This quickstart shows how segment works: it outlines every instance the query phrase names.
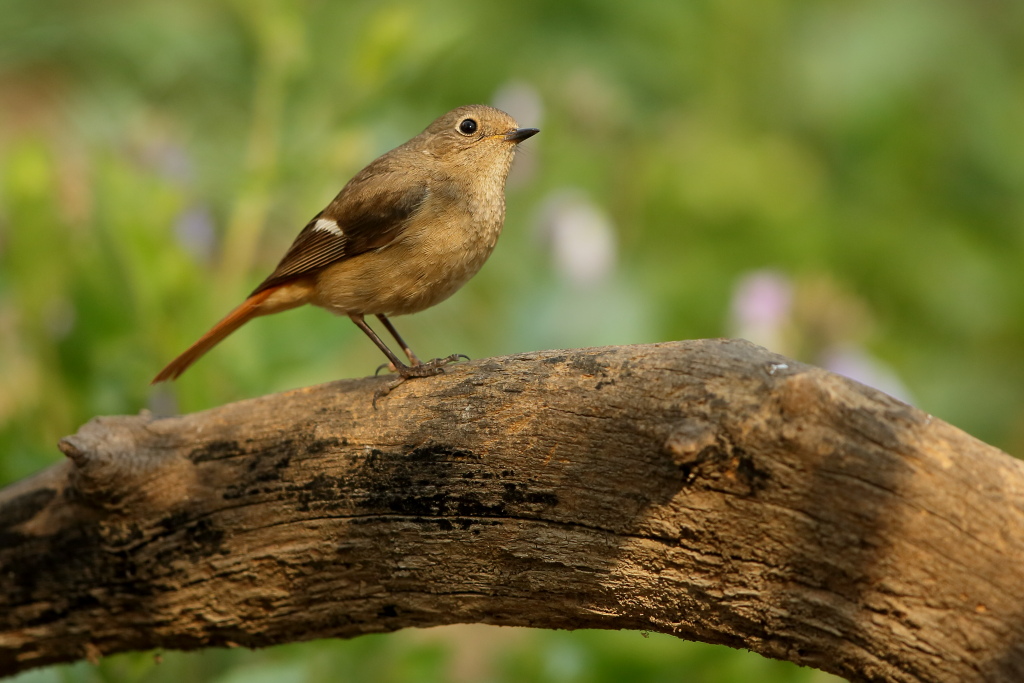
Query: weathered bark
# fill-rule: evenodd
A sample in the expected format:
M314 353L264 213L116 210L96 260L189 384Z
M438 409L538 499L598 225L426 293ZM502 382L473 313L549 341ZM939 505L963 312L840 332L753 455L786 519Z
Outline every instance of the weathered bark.
M861 385L739 341L718 340L527 354L454 366L443 376L407 382L372 408L370 398L383 379L342 381L165 419L142 416L97 418L60 444L70 459L0 493L0 673L120 651L154 648L190 649L235 643L250 646L462 622L561 628L641 629L749 649L860 680L943 681L1024 680L1024 470L1021 463L932 417Z

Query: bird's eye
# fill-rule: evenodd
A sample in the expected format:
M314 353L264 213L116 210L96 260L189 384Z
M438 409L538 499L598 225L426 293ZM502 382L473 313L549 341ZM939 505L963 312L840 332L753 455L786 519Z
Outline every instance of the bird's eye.
M460 122L458 128L459 132L465 135L471 135L477 131L478 125L474 119L466 118Z

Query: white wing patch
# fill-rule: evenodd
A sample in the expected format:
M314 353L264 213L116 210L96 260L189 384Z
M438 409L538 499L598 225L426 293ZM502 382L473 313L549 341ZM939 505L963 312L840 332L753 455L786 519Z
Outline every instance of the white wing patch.
M345 237L343 232L336 222L330 219L321 218L316 221L313 227L313 231L322 231L341 237Z

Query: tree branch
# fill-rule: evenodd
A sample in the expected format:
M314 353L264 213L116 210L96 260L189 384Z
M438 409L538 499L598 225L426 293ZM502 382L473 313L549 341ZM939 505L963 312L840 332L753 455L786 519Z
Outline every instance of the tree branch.
M339 382L231 404L197 414L156 420L150 415L96 418L60 444L68 460L0 492L0 674L127 650L270 644L452 623L483 623L554 628L642 629L743 648L860 680L937 681L1024 680L1024 470L1021 463L924 413L868 388L740 341L716 340L526 354L453 366L442 376L407 382L371 408L371 396L383 378Z

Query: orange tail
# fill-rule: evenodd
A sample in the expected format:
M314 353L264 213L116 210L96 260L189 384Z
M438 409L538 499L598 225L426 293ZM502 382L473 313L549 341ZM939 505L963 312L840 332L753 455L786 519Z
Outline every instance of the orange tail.
M297 283L288 283L261 291L251 296L233 310L184 352L172 361L152 380L152 384L177 378L196 361L216 345L252 318L292 308L307 302L310 288Z

